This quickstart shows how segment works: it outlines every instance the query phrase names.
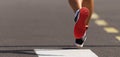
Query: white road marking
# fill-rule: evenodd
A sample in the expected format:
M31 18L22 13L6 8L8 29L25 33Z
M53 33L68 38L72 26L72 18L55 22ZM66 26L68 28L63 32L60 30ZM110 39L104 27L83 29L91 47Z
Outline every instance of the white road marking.
M65 49L61 50L63 49L58 50L52 49L35 49L36 54L38 54L38 57L98 57L96 54L89 49L67 49L63 50Z

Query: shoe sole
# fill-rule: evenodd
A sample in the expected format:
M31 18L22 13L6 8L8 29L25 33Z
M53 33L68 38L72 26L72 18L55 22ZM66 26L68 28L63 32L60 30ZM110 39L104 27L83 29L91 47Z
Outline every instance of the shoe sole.
M87 39L87 36L84 36L84 39L82 40L84 40L82 44L81 45L76 43L75 42L76 47L80 48L84 47L84 44Z
M79 16L80 16L76 23L74 27L74 35L76 39L81 39L83 36L86 30L86 26L85 28L86 24L85 23L89 15L89 10L85 7L84 7L81 9L80 10Z

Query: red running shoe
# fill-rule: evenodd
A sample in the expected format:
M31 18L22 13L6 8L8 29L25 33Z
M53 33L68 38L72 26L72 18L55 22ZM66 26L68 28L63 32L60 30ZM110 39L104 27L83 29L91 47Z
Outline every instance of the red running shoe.
M83 44L87 37L86 36L86 29L87 31L86 27L86 23L85 23L88 18L89 14L90 13L88 8L84 7L82 7L77 14L77 17L74 17L78 19L75 19L76 23L74 27L74 35L76 39L76 45L80 47L83 47Z

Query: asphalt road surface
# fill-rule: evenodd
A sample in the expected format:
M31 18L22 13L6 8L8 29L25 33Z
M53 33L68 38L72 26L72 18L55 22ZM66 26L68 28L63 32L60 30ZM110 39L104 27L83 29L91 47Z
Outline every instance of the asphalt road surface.
M74 14L72 10L69 5L67 0L0 0L0 57L39 57L35 54L34 49L70 49L75 48L74 43L73 29L74 25L75 24L73 20L74 18ZM120 23L119 25L120 19L120 15L119 17L120 11L119 12L120 8L119 5L120 0L95 0L95 12L99 17L95 19L92 19L90 22L90 26L88 32L88 38L83 49L91 49L94 53L100 57L120 57L120 39L119 41L120 32L119 34L120 28ZM100 26L96 24L97 19L98 20L103 20L107 22L109 24L105 26ZM106 27L110 27L115 28L117 29L117 33L114 33L114 31L110 33L105 31L104 28ZM116 38L117 36L117 40Z

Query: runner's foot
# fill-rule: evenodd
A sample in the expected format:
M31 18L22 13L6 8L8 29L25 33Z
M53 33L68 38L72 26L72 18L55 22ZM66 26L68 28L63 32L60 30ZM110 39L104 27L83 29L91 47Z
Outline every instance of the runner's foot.
M75 22L76 22L74 29L74 35L76 39L75 43L76 41L76 46L81 47L83 47L83 45L87 37L86 36L86 32L87 28L86 30L87 26L86 28L86 23L85 23L89 15L89 10L85 7L81 8L81 9L77 11L75 18Z

